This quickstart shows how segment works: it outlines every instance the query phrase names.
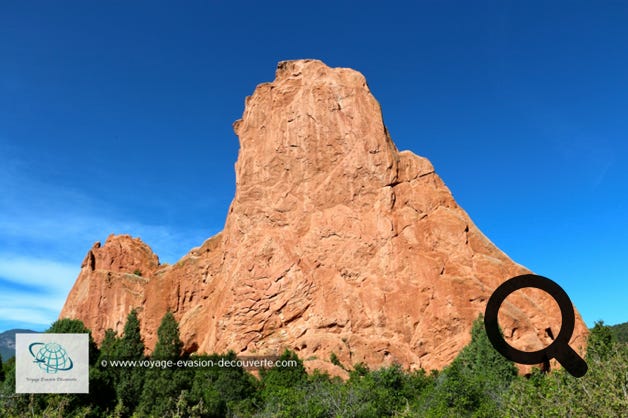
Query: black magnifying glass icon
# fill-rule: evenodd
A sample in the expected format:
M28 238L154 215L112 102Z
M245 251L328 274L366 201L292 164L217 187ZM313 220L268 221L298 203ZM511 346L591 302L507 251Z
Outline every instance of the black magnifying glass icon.
M505 357L517 363L530 365L542 363L554 358L574 377L583 377L589 368L586 363L568 344L573 333L575 322L575 315L572 303L565 291L553 281L545 277L531 274L526 274L509 279L498 287L488 300L484 320L487 335L494 348ZM544 291L551 295L558 304L561 312L562 320L560 332L554 341L544 349L532 352L527 352L516 349L506 342L500 332L498 324L498 312L504 300L512 293L526 287L536 288Z

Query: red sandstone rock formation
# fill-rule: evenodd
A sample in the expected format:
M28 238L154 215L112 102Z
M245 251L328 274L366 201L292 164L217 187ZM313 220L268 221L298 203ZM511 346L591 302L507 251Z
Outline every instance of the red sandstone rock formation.
M287 348L297 351L309 368L334 369L328 360L333 352L345 366L365 361L371 367L398 362L409 368L439 369L448 364L470 339L471 323L485 308L488 297L499 284L513 276L528 272L493 245L478 229L457 203L428 160L407 151L398 152L383 123L380 108L361 74L351 69L330 68L315 59L279 63L274 82L261 84L247 100L243 117L233 125L241 144L236 169L236 193L223 230L171 266L160 266L157 258L143 242L126 236L110 236L104 245L96 244L89 252L60 316L82 319L100 342L107 327L121 332L128 311L139 308L143 336L149 349L155 344L158 325L167 309L180 321L181 336L188 351L221 352L231 349L240 354L275 354ZM521 291L507 299L500 313L500 323L509 342L522 350L540 349L551 341L546 328L557 336L560 326L559 310L545 294ZM584 344L587 330L579 314L571 344L576 350Z

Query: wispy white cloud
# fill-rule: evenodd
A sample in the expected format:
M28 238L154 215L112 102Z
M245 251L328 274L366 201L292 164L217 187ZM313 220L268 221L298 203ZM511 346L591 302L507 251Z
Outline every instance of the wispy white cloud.
M26 247L30 245L30 249L36 253L55 254L65 258L70 257L76 262L80 262L87 251L95 241L104 240L109 234L128 234L140 238L152 248L162 261L172 263L185 254L190 248L201 244L211 233L196 230L182 229L177 229L171 226L143 224L139 222L110 219L89 214L75 212L66 214L58 213L49 213L43 218L35 215L23 214L6 219L0 221L0 233L6 241L11 240L15 246Z
M217 231L198 231L182 225L156 225L143 222L139 213L137 218L124 215L110 202L104 202L85 192L64 187L29 176L28 165L9 157L8 148L0 143L0 326L6 327L12 324L33 324L39 327L48 325L56 319L79 272L81 261L95 241L103 241L110 233L127 234L138 237L151 246L162 262L174 262L192 248Z
M31 286L39 286L48 289L67 289L67 282L73 282L79 272L80 266L56 261L38 258L32 258L7 254L0 254L0 277L5 279L22 285L27 284Z
M46 329L55 321L58 315L58 310L50 308L49 310L38 305L34 305L30 308L26 308L17 306L4 306L6 300L0 299L4 305L0 309L0 316L7 329L20 327L26 325L16 325L19 324L27 324L28 327L38 329ZM39 301L31 301L31 303L35 303L43 301L43 299Z
M112 233L139 236L166 262L174 262L192 248L219 230L207 231L188 227L185 218L175 224L156 224L144 221L142 213L131 214L116 207L114 202L103 201L94 190L78 190L35 177L28 163L12 157L11 147L0 140L0 252L14 252L30 256L39 255L75 262L80 260L95 241L103 240Z
M74 266L66 263L43 259L4 254L0 254L0 276L3 280L0 284L0 318L5 322L32 324L36 327L46 326L55 320L65 300L67 293L78 273L80 266Z

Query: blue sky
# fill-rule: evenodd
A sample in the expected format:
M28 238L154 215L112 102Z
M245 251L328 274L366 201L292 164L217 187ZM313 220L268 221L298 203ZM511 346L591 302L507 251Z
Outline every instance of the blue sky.
M165 262L173 262L222 228L234 191L234 169L239 144L230 125L242 115L244 100L260 82L273 80L276 63L284 59L319 58L331 66L352 67L362 72L383 109L386 124L399 149L409 149L430 159L456 198L484 233L513 259L563 286L589 326L601 318L611 324L628 321L628 114L628 7L621 1L512 2L508 1L316 2L300 5L296 2L158 1L0 2L0 330L18 326L43 330L56 318L89 247L114 232L141 236Z

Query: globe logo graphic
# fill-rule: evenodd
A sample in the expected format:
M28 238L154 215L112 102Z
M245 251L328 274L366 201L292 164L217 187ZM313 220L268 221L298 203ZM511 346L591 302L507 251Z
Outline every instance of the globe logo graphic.
M59 371L66 371L73 368L73 363L63 346L54 342L44 343L40 342L30 343L29 350L34 359L34 363L38 364L39 368L43 370L47 373L56 373Z

